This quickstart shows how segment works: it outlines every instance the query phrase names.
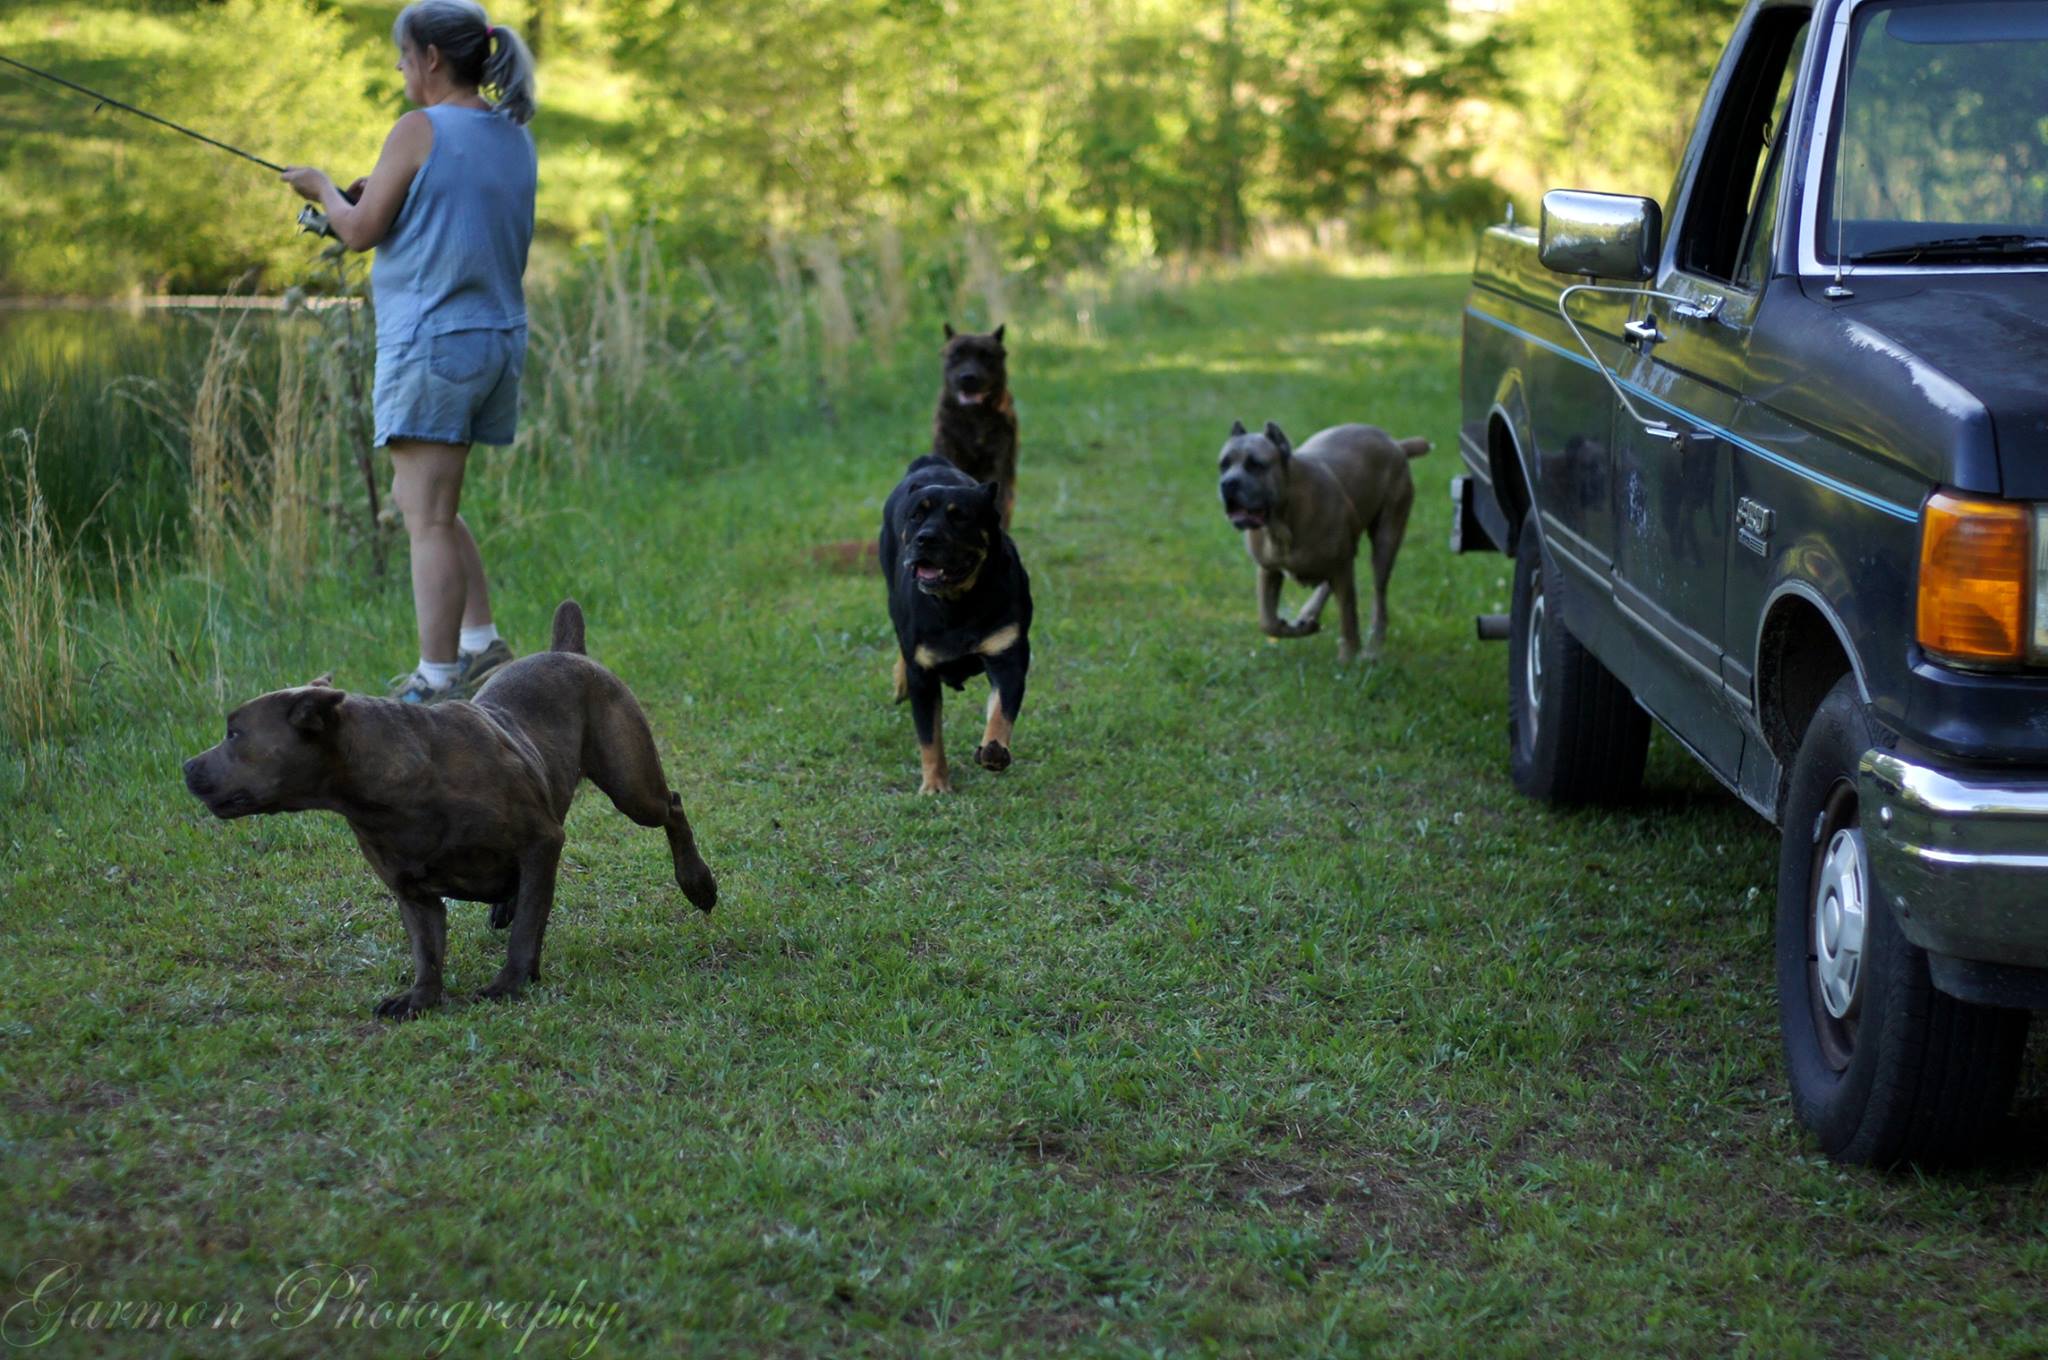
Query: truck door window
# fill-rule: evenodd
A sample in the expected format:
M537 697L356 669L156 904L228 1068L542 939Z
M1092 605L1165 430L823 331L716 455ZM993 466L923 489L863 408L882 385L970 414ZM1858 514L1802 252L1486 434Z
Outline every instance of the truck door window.
M1753 291L1768 278L1774 240L1780 181L1788 151L1785 145L1790 103L1809 28L1802 23L1783 71L1771 119L1765 134L1766 145L1750 207L1736 284Z
M1757 17L1724 92L1693 175L1675 248L1680 269L1729 283L1734 281L1754 209L1768 205L1767 131L1775 139L1806 32L1808 14L1798 10L1764 10Z

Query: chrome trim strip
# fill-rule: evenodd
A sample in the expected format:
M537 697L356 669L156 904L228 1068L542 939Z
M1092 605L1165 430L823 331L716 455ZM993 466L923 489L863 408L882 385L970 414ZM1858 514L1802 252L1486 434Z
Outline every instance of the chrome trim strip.
M1611 556L1564 524L1551 512L1543 511L1543 519L1546 536L1554 534L1568 540L1573 550L1572 554L1580 560L1579 564L1590 574L1604 573L1612 569Z
M1967 780L1907 761L1891 753L1874 750L1863 756L1862 766L1895 796L1904 807L1945 816L1984 817L2017 820L2040 820L2048 832L2048 782L2031 782L2024 784ZM2043 856L2042 865L2048 868L2048 856Z
M1907 843L1901 843L1896 846L1898 852L1913 860L1945 869L1962 868L1989 868L2048 873L2048 855L2003 854L1944 851Z
M1610 594L1617 609L1638 624L1642 631L1703 677L1718 689L1724 689L1725 685L1717 671L1696 658L1678 641L1669 636L1656 622L1633 607L1618 590L1610 590Z
M1466 469L1490 489L1493 483L1488 459L1485 451L1461 431L1459 436L1461 457Z
M1783 455L1738 436L1728 430L1674 405L1616 374L1616 381L1638 398L1680 417L1695 427L1820 486L1897 519L1912 523L1919 522L1919 509L1898 504L1815 471ZM1588 369L1598 369L1588 358L1468 306L1468 314L1544 348Z

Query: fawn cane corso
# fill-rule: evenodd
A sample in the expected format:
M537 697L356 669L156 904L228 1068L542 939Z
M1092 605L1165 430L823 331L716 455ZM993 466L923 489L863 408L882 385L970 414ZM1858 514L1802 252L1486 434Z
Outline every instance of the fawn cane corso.
M1244 532L1245 546L1258 568L1258 613L1261 630L1273 638L1305 637L1319 630L1319 612L1334 591L1341 619L1340 662L1378 653L1385 636L1387 585L1413 504L1414 488L1407 462L1430 451L1430 442L1423 438L1395 439L1377 427L1352 423L1321 430L1296 449L1275 422L1254 434L1235 421L1219 457L1219 492L1230 523ZM1371 632L1361 648L1356 596L1355 561L1361 535L1371 540L1374 600ZM1287 574L1314 591L1294 621L1283 620L1277 611L1281 584Z

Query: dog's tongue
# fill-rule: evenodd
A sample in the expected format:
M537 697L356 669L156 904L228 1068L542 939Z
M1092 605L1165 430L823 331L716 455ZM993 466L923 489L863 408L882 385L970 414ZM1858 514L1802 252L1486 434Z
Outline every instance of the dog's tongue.
M1253 529L1262 527L1265 522L1265 517L1255 512L1245 511L1237 511L1231 513L1229 517L1233 526L1242 529Z
M963 405L978 405L983 401L985 393L971 393L963 391L958 394L959 403Z
M915 567L916 576L920 582L932 583L941 581L944 575L943 570L935 566L921 564Z

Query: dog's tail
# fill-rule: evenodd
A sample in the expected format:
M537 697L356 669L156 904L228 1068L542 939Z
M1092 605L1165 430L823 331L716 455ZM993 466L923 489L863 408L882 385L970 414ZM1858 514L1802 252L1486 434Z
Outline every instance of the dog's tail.
M558 606L553 617L551 651L585 654L585 619L579 605L572 599L565 599Z
M1411 459L1422 456L1430 451L1434 445L1427 439L1420 437L1413 437L1397 441L1399 446L1405 455Z

